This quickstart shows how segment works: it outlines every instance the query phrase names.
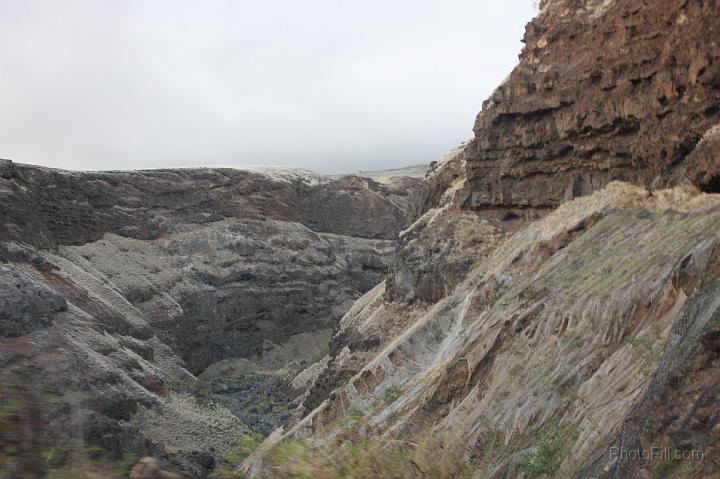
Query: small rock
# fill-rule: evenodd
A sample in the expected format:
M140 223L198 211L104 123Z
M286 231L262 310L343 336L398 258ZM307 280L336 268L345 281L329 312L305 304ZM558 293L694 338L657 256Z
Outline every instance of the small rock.
M176 470L170 465L155 458L149 457L142 457L133 467L129 476L130 479L183 479L191 477Z

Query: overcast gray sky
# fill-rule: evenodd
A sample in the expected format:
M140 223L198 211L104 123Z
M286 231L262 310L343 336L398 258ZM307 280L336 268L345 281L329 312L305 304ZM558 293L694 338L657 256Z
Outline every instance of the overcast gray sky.
M472 134L472 124L482 102L517 62L524 26L533 14L533 0L304 0L152 0L0 0L0 158L69 169L126 169L223 164L258 164L305 167L324 173L389 168L432 161Z

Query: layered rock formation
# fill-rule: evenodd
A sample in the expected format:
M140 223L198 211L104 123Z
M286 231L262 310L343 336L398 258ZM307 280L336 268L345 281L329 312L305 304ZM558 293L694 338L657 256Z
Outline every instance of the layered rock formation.
M350 177L332 180L308 171L287 169L190 169L118 172L71 172L18 164L5 160L0 164L1 194L0 210L3 215L3 228L0 232L0 241L18 240L39 248L83 244L98 240L107 232L137 239L156 239L165 234L181 230L183 224L202 224L227 219L271 219L298 222L317 232L344 234L365 238L393 239L404 218L403 210L389 200L391 192L388 188L373 181ZM399 197L404 191L394 191Z
M641 440L632 427L640 423L651 440L674 448L701 447L709 457L719 452L712 446L717 422L713 405L717 398L713 340L719 317L717 265L720 254L720 197L689 190L662 190L651 196L645 189L614 182L592 196L570 202L499 243L475 263L463 280L446 296L432 305L399 306L383 299L383 286L367 294L341 321L346 337L378 337L376 346L362 351L347 342L328 365L336 371L355 367L353 375L288 432L290 436L306 438L317 448L354 436L334 424L351 411L361 411L356 433L391 442L399 438L412 442L414 436L430 425L433 435L446 438L450 450L461 448L463 460L485 475L513 476L529 471L540 438L551 437L558 451L573 451L551 457L551 472L562 477L613 475L626 466L612 461L608 447L623 444L629 448ZM689 362L708 376L695 380L693 393L680 400L666 389L683 377ZM668 418L666 439L661 439L653 410L664 400ZM438 223L436 234L454 231ZM693 463L701 474L708 463ZM699 407L710 407L698 419ZM629 468L644 467L634 462Z
M720 7L717 2L689 1L558 1L543 2L541 14L528 25L520 64L486 103L476 121L474 138L431 166L411 213L412 224L400 233L399 247L387 279L356 302L343 319L331 345L331 357L289 424L275 432L244 464L244 471L267 478L290 473L342 474L344 465L390 468L404 457L430 456L429 463L407 462L419 477L451 477L467 472L484 477L713 477L720 462L720 402L717 337L720 320L720 197L718 190L720 103ZM364 451L380 451L369 465L354 443ZM422 469L449 462L456 469ZM288 458L289 444L304 453ZM426 447L428 435L442 443ZM656 457L642 454L655 448Z
M708 162L692 154L701 139L720 119L720 13L715 2L666 0L649 3L641 0L621 1L547 0L540 15L527 25L520 64L484 104L474 126L475 136L468 150L468 179L471 195L467 203L474 208L503 207L555 207L564 201L597 190L613 180L626 180L654 188L683 183L688 178L707 191L717 191L717 169L707 169ZM719 162L716 149L710 164Z
M542 12L528 26L520 64L485 104L475 124L475 137L433 165L414 196L402 180L387 186L356 177L333 180L291 171L273 173L214 169L116 173L72 173L0 163L1 268L0 358L5 402L14 401L0 441L22 451L43 451L49 444L23 426L32 422L58 438L71 432L120 455L132 450L167 458L201 476L219 459L236 466L250 453L246 436L253 429L265 432L282 423L242 465L254 476L397 477L399 463L419 477L454 477L467 472L488 477L714 477L720 460L720 197L718 193L720 98L720 7L716 1L542 1ZM135 469L160 469L160 464L145 458ZM654 447L670 456L642 457ZM32 471L48 469L39 462L22 465ZM327 350L318 346L332 334Z
M327 353L327 339L353 301L383 279L391 263L397 232L403 227L404 206L412 195L411 184L385 186L369 180L351 176L333 180L309 172L293 170L194 169L133 172L69 172L3 162L0 168L0 357L3 402L17 405L10 419L22 429L33 423L42 434L7 434L0 442L21 452L29 471L58 468L76 452L72 440L103 448L116 458L132 453L162 455L202 476L245 434L275 428L287 413L288 404L303 390L292 386L293 375ZM194 376L224 359L253 364L251 369L210 375L203 381ZM53 448L57 449L51 465L32 459ZM293 353L299 341L306 347Z

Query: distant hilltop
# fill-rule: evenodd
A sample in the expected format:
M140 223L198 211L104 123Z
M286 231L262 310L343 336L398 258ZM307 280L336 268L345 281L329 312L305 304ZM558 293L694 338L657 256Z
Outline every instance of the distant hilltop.
M338 178L352 174L358 176L372 179L380 183L387 183L392 178L401 177L424 178L427 171L428 171L429 165L425 164L419 164L410 166L392 169L382 170L373 170L365 171L361 170L356 172L346 174L334 175L327 175L331 178Z

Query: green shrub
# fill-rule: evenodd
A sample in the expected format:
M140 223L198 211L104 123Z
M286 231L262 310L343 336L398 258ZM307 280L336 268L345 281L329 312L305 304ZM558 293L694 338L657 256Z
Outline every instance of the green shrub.
M446 335L445 333L440 326L436 325L434 325L432 329L432 333L433 337L436 342L441 342L445 339Z
M401 394L401 390L400 386L395 385L387 388L384 393L383 397L385 404L389 404L393 402L399 398Z
M244 479L245 475L238 468L244 460L252 454L261 442L261 438L255 434L248 434L241 437L236 445L225 457L220 460L212 477L219 479Z
M648 373L650 373L663 356L666 346L659 330L656 325L651 325L651 330L649 335L636 337L627 339L627 343L630 345L632 354L635 360L639 362L642 368Z
M565 435L562 430L558 430L551 432L546 432L541 434L533 446L531 450L524 453L516 464L519 470L531 477L535 477L545 475L552 477L556 474L560 466L562 452L565 445Z
M351 422L356 423L358 423L362 421L364 417L364 413L360 410L356 408L355 408L351 410L350 414L350 418Z
M441 440L428 437L417 442L394 440L383 442L377 439L365 439L313 448L303 441L296 439L290 440L276 447L268 456L268 467L263 477L274 479L363 479L367 478L384 479L447 479L456 478L461 479L471 477L469 468L465 466L458 452L463 449L451 447Z

